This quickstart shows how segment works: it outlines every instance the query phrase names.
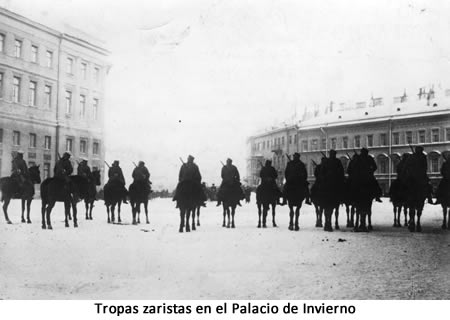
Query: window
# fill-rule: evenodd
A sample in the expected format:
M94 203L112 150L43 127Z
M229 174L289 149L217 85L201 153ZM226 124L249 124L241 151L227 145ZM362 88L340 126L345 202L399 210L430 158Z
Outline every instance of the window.
M356 148L360 148L361 146L360 140L360 136L358 135L354 137L354 147Z
M0 99L3 95L3 73L0 73Z
M67 57L66 64L66 72L70 74L73 74L73 59L69 57L68 59Z
M264 140L262 144L262 149L265 149L266 147L266 143Z
M32 45L31 48L31 62L36 63L38 62L38 47L34 45Z
M72 152L73 148L73 139L71 138L67 138L66 141L66 151Z
M433 154L430 161L431 173L438 173L439 171L439 156Z
M326 139L324 138L321 139L321 144L320 148L323 150L326 149Z
M44 163L43 168L43 175L44 179L46 179L50 177L50 163Z
M294 137L294 143L297 143L297 134L295 134Z
M98 119L98 114L99 104L99 100L97 99L93 99L93 119L96 120Z
M413 143L412 138L412 131L407 131L405 134L405 138L406 144L411 144Z
M30 81L29 84L29 105L32 106L36 106L36 91L37 83L34 81Z
M51 136L45 136L44 141L44 149L49 150L51 149Z
M99 82L100 70L98 67L95 67L94 70L94 78L97 83Z
M380 146L386 146L387 144L387 137L386 133L381 133L380 136Z
M36 148L36 134L32 133L30 133L29 136L29 147L32 148Z
M289 138L289 144L292 144L292 136L291 135L287 138Z
M32 167L36 165L35 161L29 161L28 163L28 167Z
M99 144L98 142L94 142L93 145L93 153L94 155L98 155L99 153Z
M388 164L389 159L385 156L384 155L380 155L378 158L378 172L382 174L384 174L388 173L388 169L389 163Z
M83 118L85 117L86 101L86 96L84 95L80 95L80 117Z
M66 105L66 114L71 114L72 108L72 92L70 91L66 91L65 97Z
M368 135L367 138L367 145L368 147L372 147L373 145L373 135Z
M85 140L80 140L80 153L84 153L83 154L87 153L87 141Z
M281 145L283 145L284 147L285 143L285 138L284 135L281 139Z
M81 75L83 80L86 80L87 74L87 64L83 62L82 64L81 62Z
M0 52L4 52L5 44L5 36L4 34L0 34Z
M303 140L302 143L302 151L307 151L308 149L308 142L307 140Z
M432 141L430 142L439 142L440 140L439 133L439 129L432 129L431 133L431 137Z
M426 134L425 130L419 130L418 133L418 143L425 143L425 138Z
M52 87L48 85L45 85L44 91L44 95L45 101L44 100L45 107L49 108L50 110L51 106L51 101Z
M13 102L18 103L20 102L20 96L21 78L17 77L14 77L13 80Z
M334 151L337 147L337 139L335 138L331 138L330 143L331 141L331 149L334 149Z
M446 141L450 141L450 128L446 128Z
M348 137L343 137L342 140L342 147L345 149L349 148L348 147Z
M18 146L20 145L20 132L18 131L13 131L13 145Z
M15 57L20 58L22 54L22 42L23 41L15 39Z
M398 132L394 132L392 135L393 143L391 144L395 145L399 145L400 143L400 134Z
M46 51L46 65L48 68L52 68L53 64L53 52L51 51Z
M311 150L316 151L314 150L318 150L318 141L317 139L313 139L311 142Z

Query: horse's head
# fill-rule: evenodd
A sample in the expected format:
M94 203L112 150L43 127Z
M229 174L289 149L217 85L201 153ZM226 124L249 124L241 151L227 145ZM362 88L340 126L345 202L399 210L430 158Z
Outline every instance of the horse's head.
M94 180L96 186L97 184L97 186L101 185L101 174L99 170L95 170L92 172L92 176Z
M34 165L30 167L29 168L29 172L30 178L33 184L40 184L41 182L40 170L39 169L40 165Z

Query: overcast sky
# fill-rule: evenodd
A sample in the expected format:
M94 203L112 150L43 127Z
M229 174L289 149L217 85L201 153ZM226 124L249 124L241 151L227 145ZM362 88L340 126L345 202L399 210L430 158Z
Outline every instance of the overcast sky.
M104 40L112 53L110 59L113 65L108 78L106 109L107 160L120 159L129 183L132 161L144 160L148 165L155 186L175 187L182 156L194 155L206 183L220 183L220 161L232 158L244 177L248 150L245 138L261 129L292 118L296 111L299 116L305 106L325 105L332 101L338 102L367 100L372 95L390 97L402 94L404 89L412 95L419 87L433 84L447 87L450 70L450 1L422 1L333 1L217 0L206 1L168 0L146 1L76 0L0 0L1 5L35 20L53 22L63 21Z

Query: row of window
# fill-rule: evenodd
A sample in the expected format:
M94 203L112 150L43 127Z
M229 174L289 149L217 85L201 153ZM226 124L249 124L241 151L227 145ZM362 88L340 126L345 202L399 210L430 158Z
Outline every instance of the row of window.
M30 80L28 84L28 105L36 107L37 106L38 90L38 85L37 81ZM22 78L14 75L12 86L12 101L15 103L21 103ZM52 108L52 86L46 84L44 87L44 107L48 109ZM79 118L85 118L87 114L87 99L85 94L79 94ZM67 114L73 114L73 93L69 90L65 90L65 110ZM98 119L99 105L99 98L92 98L92 119L96 120ZM4 85L4 73L0 73L0 98L2 94Z
M253 151L260 151L266 149L270 149L274 147L281 147L285 145L285 136L274 138L270 140L261 141L263 142L254 143L252 147ZM289 145L298 143L297 142L297 136L296 134L294 135L290 135L287 137L288 141L287 142Z
M13 131L12 142L14 146L21 146L22 142L21 131ZM79 150L81 154L88 154L88 139L84 138L80 138ZM37 135L34 133L29 133L28 148L37 148ZM43 147L46 151L51 149L52 137L45 134L43 143ZM75 138L69 136L66 140L65 150L68 151L73 152L74 140ZM100 155L100 145L98 141L94 141L92 144L92 155ZM4 143L3 142L3 130L4 129L0 128L0 144Z
M12 55L17 58L23 58L23 40L19 38L14 38L14 47ZM29 58L32 63L40 64L39 46L33 43L30 48L30 56ZM54 58L54 53L50 50L45 50L45 60L43 65L49 68L53 68ZM66 60L66 69L65 69L68 74L73 75L75 70L75 57L67 57ZM88 62L83 60L80 64L80 75L83 80L87 80L88 74ZM6 43L7 39L5 33L0 33L0 53L6 53ZM96 65L93 69L93 79L98 83L100 79L100 67Z

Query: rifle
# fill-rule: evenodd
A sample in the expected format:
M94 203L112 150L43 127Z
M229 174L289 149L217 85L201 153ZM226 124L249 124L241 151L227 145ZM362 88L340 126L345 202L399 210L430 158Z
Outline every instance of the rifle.
M220 159L220 163L223 164L221 165L225 167L225 165Z
M181 157L179 157L179 158L183 165L185 164L185 163Z
M408 144L412 152L413 153L414 153L414 149L412 145L410 143Z
M292 161L289 155L290 154L286 154L286 158L287 157L289 161Z
M104 159L104 162L107 166L108 168L112 168L111 167Z
M322 156L326 158L327 158L326 154L322 151L321 152Z
M264 167L263 163L259 160L258 161L262 168L263 167Z
M318 165L312 158L311 162L312 160L313 165L317 167Z
M351 158L352 160L352 158L347 151L346 154L350 160Z
M136 168L137 166L133 160L132 163L133 163Z

